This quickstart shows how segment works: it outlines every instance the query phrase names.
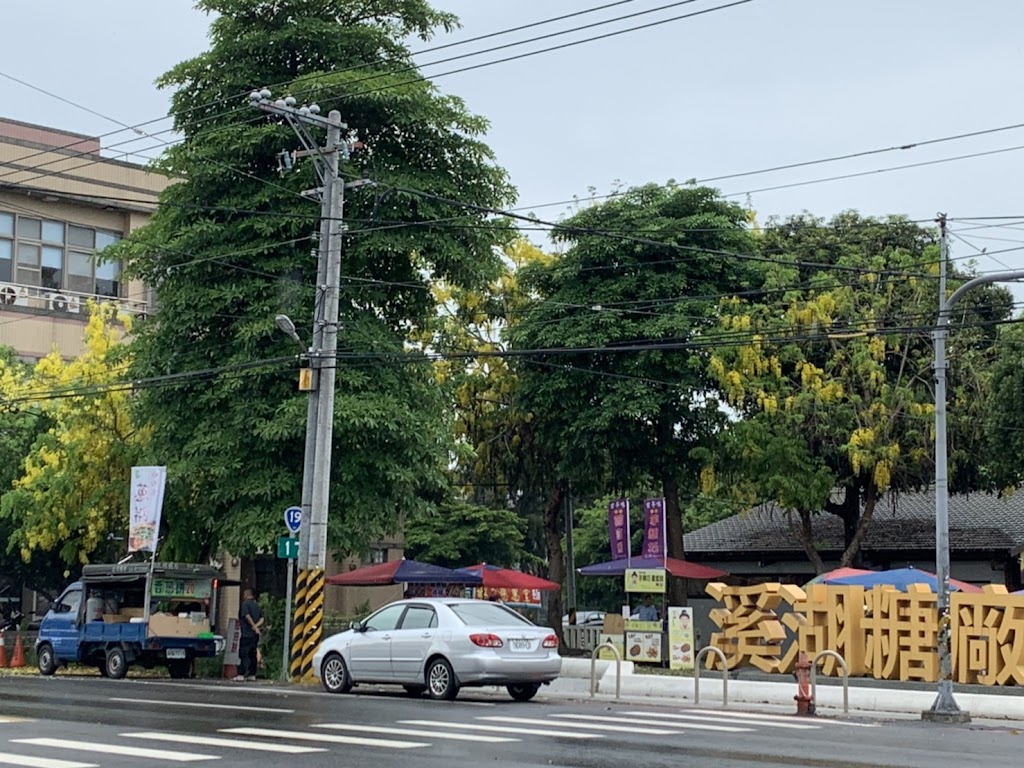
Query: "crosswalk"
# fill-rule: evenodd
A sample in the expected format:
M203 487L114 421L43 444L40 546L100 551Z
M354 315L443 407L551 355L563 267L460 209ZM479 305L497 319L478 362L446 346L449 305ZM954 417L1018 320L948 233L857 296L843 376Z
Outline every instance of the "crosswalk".
M378 750L407 750L413 753L441 745L484 744L498 747L518 742L551 739L573 742L621 738L626 734L645 737L670 737L689 733L738 734L772 731L804 731L835 727L875 727L869 724L824 720L798 720L789 716L700 709L654 711L627 708L595 714L575 712L546 712L539 708L524 715L486 714L454 720L430 719L401 719L386 723L362 724L320 721L295 729L250 726L219 728L214 735L152 730L116 730L113 736L95 742L83 738L31 737L12 737L0 744L0 766L20 766L24 768L103 768L103 757L133 758L136 766L200 763L214 761L244 752L294 755L321 753L348 747L362 747ZM26 721L13 718L0 718L0 725Z

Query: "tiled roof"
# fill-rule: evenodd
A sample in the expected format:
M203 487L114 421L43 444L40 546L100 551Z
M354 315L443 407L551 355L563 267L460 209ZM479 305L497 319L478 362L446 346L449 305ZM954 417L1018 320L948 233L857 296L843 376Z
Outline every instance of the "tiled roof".
M1015 554L1024 546L1024 491L1008 497L983 494L949 497L950 551L996 552ZM768 552L804 552L791 526L799 524L799 517L781 508L758 508L704 527L685 535L686 556L717 555ZM887 497L877 505L862 548L866 552L922 551L935 550L934 493L928 492ZM823 513L814 516L812 527L819 552L841 552L843 548L843 530L840 518Z

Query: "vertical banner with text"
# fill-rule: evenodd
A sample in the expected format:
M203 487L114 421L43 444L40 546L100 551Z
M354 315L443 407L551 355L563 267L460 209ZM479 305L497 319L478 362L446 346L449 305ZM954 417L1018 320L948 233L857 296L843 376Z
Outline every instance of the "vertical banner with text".
M166 467L160 466L132 467L130 496L128 552L142 551L155 553L158 539L166 479Z
M609 536L611 547L611 554L612 560L628 559L630 555L630 546L629 502L625 499L619 499L609 502L608 511L608 518Z
M644 501L644 531L642 557L654 559L664 560L666 556L666 534L665 499L649 499Z
M687 670L693 668L694 648L694 638L692 608L688 607L668 607L669 659L671 669Z

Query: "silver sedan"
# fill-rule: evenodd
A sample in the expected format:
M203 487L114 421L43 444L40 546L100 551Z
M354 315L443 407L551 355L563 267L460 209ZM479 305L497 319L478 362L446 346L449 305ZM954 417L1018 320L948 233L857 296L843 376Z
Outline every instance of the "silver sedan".
M412 695L427 693L435 699L454 699L462 686L506 686L510 695L519 702L532 699L541 685L557 678L561 670L557 636L548 629L537 626L502 604L470 599L431 598L402 600L387 605L360 622L354 622L350 629L325 639L313 657L313 671L328 692L343 694L359 683L400 684Z

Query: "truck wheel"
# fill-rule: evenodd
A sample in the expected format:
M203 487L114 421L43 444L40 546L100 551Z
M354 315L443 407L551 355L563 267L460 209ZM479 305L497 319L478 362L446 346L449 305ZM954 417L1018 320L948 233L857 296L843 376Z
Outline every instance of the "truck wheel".
M37 651L38 668L41 674L46 676L50 676L54 674L58 668L58 664L51 645L48 642L40 645Z
M172 679L186 679L191 677L192 669L192 662L186 659L168 661L168 671Z
M106 671L106 676L112 679L122 679L126 676L129 665L126 655L121 648L112 648L107 652L105 665Z

